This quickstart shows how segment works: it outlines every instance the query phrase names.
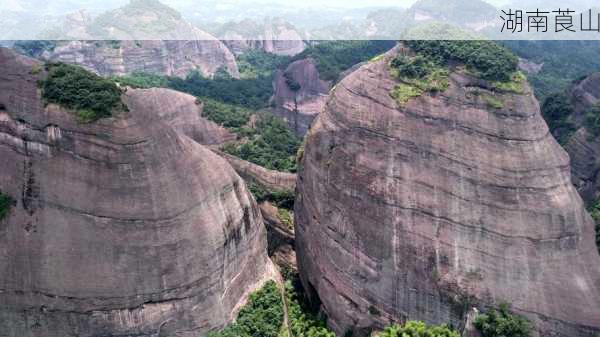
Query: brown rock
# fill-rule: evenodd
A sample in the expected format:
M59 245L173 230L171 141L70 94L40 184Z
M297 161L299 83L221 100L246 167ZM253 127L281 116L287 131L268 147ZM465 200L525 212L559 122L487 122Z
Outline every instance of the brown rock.
M323 109L329 90L331 86L331 82L321 80L313 59L308 58L293 62L283 71L277 71L273 81L274 93L273 100L275 104L275 114L285 119L298 136L302 136L306 133L315 117ZM291 79L300 85L300 90L294 91L286 82L287 78Z
M260 50L278 55L293 56L302 52L306 46L302 36L294 26L284 20L276 18L272 19L269 18L260 23L249 19L245 19L237 22L230 22L225 24L215 33L218 38L225 43L234 54L242 54L251 50Z
M189 97L169 90L128 90L122 97L129 111L91 124L79 124L72 114L54 105L43 106L36 84L43 72L33 75L36 62L0 48L0 188L18 201L9 216L0 222L0 336L52 337L79 336L197 336L229 323L247 294L258 286L272 268L266 254L266 237L259 209L242 180L228 163L185 134L203 128L183 127L183 123L197 123L198 108L187 111L192 115L182 117Z
M253 182L272 190L285 190L294 191L296 186L296 174L267 169L263 167L228 154L217 150L212 150L228 161L229 163L244 180L248 182Z
M388 57L365 65L339 83L309 132L298 180L295 215L296 225L296 250L303 283L315 300L319 297L330 325L340 336L352 329L356 335L365 335L372 329L380 329L391 321L411 319L462 326L469 304L492 306L505 301L511 303L514 311L531 319L539 336L595 336L600 330L600 259L595 245L593 224L570 180L569 158L549 133L530 89L526 85L524 94L494 93L503 103L503 109L492 109L469 92L481 89L481 81L456 73L451 76L448 90L436 95L426 94L401 106L388 94L396 83L387 70Z

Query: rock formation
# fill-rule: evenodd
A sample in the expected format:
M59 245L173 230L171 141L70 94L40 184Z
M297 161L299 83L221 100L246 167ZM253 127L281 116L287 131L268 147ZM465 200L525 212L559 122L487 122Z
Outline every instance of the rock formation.
M300 53L305 49L306 45L301 35L295 27L282 19L266 19L261 23L248 19L237 22L230 22L223 24L215 33L217 37L227 45L234 54L241 54L250 50L262 50L266 52L281 55L293 56Z
M102 75L122 75L134 72L145 72L184 77L191 71L198 71L206 76L211 76L221 68L234 77L240 77L234 56L224 44L211 35L193 26L184 20L178 12L156 0L131 0L128 5L102 14L93 19L81 11L68 16L62 25L53 29L47 39L72 41L58 42L56 47L45 52L42 57L48 60L77 64Z
M586 203L589 205L593 204L600 196L600 139L592 135L586 128L584 124L586 112L594 105L600 103L600 73L595 73L576 83L568 90L568 96L573 106L573 114L569 117L575 127L576 132L568 138L564 146L571 159L571 170L573 183Z
M245 181L255 183L263 186L268 189L275 190L295 190L296 184L296 174L271 170L247 161L223 152L213 149L213 151L225 159Z
M294 249L295 236L293 230L281 221L278 215L278 208L268 202L264 202L259 205L265 224L267 230L268 246L269 255L274 263L280 266L285 266L293 270L297 270L296 261L296 257Z
M593 224L570 180L569 157L549 133L530 88L525 83L522 94L488 90L485 82L459 72L451 72L448 90L437 94L425 94L400 106L389 94L397 83L387 69L391 51L386 57L365 65L342 80L332 92L324 110L317 118L308 134L298 179L295 213L296 250L302 282L328 317L328 323L340 336L352 330L355 336L362 336L391 322L413 319L464 326L465 316L471 307L485 308L509 301L514 312L528 317L535 326L537 336L591 337L600 332L600 259L594 241ZM473 90L491 95L502 102L502 108L490 108Z
M164 89L128 90L121 96L128 109L113 117L86 124L78 123L73 114L55 105L44 106L35 82L45 73L36 62L0 48L0 190L17 200L8 217L0 221L0 336L47 337L84 336L197 336L225 325L235 317L235 312L248 293L256 288L272 269L266 253L266 236L259 209L242 180L227 162L193 139L201 136L202 123L195 126L199 108L189 109L188 96Z
M115 42L95 41L71 41L64 43L59 43L53 50L45 52L41 57L46 60L77 64L101 75L123 75L138 72L154 73L172 76L184 77L193 71L198 71L205 76L212 76L220 69L225 69L232 77L240 77L234 57L223 43L211 37L211 39L182 41L183 40L167 41L163 40L135 41L130 40Z
M323 109L331 84L330 82L321 80L313 59L309 58L296 61L292 63L283 71L278 70L275 75L273 81L274 94L273 99L275 106L275 114L285 119L294 132L299 136L303 136L307 131L311 123L319 112ZM290 81L297 83L300 87L296 90L290 86Z

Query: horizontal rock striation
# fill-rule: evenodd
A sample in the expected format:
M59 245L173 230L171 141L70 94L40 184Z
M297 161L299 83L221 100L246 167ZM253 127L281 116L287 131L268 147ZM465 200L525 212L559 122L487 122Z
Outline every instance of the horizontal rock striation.
M247 294L258 286L272 267L266 253L266 236L259 209L242 180L227 162L193 139L202 136L198 107L187 109L189 96L163 89L139 90L129 89L121 96L129 111L89 124L78 123L72 113L53 105L44 106L35 82L45 73L31 70L41 68L35 61L17 55L5 49L0 50L0 190L17 200L8 217L0 221L0 337L129 336L198 336L229 323Z
M61 43L51 51L46 51L42 56L45 60L58 61L79 65L101 75L124 75L139 72L152 73L173 76L184 77L193 71L197 71L206 76L213 76L219 69L223 69L235 78L239 77L238 69L233 55L224 44L206 33L202 33L199 40L145 40L139 41L127 40L114 42L96 41L73 41Z
M425 94L401 106L389 94L397 83L388 73L389 54L382 59L365 65L342 80L332 92L324 110L317 118L308 134L298 180L295 214L296 250L303 283L328 316L328 323L340 336L352 329L354 336L365 335L392 322L412 319L462 326L468 309L473 306L484 308L508 301L515 312L527 316L534 324L537 336L591 337L600 332L600 259L595 245L593 223L570 179L569 158L549 133L540 113L538 104L526 84L523 94L493 92L486 89L483 81L455 72L450 75L448 90L437 94ZM502 102L502 108L490 108L475 90L493 96Z

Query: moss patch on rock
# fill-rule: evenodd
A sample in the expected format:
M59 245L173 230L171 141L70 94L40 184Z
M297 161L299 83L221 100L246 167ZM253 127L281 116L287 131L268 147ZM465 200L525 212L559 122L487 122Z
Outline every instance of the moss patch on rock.
M501 81L496 81L492 82L492 86L502 91L507 92L519 94L523 93L524 89L524 85L526 80L526 76L520 71L516 71L511 74L507 80Z
M393 88L390 94L401 105L405 104L410 98L418 97L427 92L438 92L446 90L448 86L448 81L449 71L420 55L411 57L404 55L399 55L390 62L390 67L392 75L401 82Z

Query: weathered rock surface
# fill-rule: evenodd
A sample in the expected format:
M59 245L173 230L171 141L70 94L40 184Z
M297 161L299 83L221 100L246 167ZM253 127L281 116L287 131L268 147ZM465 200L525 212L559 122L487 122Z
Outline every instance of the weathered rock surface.
M274 77L273 82L274 93L273 100L275 104L275 114L285 119L294 132L301 137L306 133L314 119L323 108L332 82L321 80L313 59L309 58L293 62L283 71L277 71ZM300 86L299 90L294 90L285 82L291 80L296 82Z
M484 308L507 300L514 311L531 319L539 336L595 336L600 329L600 259L594 242L593 223L570 179L569 157L553 138L540 115L538 104L527 85L521 94L487 92L503 102L503 109L491 109L473 90L486 92L480 81L457 73L452 73L447 91L436 95L424 95L401 106L388 94L396 83L387 70L389 55L384 59L367 64L341 81L332 92L324 110L317 118L308 134L298 180L295 214L296 251L303 283L328 316L328 323L340 336L352 329L355 335L365 335L373 328L381 328L390 322L412 319L463 326L466 312L473 305Z
M595 104L600 103L600 73L594 73L572 86L569 91L569 95L574 108L573 122L578 130L571 136L564 146L571 159L571 170L573 183L586 203L589 205L593 204L600 196L600 140L587 131L584 125L585 113Z
M240 77L234 56L223 43L207 35L204 39L191 41L177 40L170 41L164 40L135 41L129 40L111 43L100 41L72 41L61 43L51 51L45 52L42 56L45 60L58 61L80 65L101 75L123 75L138 72L154 73L172 76L184 77L193 71L197 71L206 76L211 76L219 69L225 69L232 77Z
M234 77L240 77L234 56L224 44L213 36L195 27L184 20L178 12L156 0L131 0L127 5L101 14L93 19L84 12L78 12L68 16L64 23L52 30L56 36L47 36L52 40L70 40L63 42L58 42L56 47L45 52L42 57L48 60L77 64L102 75L122 75L134 72L143 72L184 77L192 71L198 71L206 76L211 76L222 68Z
M295 236L293 230L281 221L278 215L278 208L270 203L268 202L262 202L259 206L267 229L268 247L269 255L277 265L284 265L296 270L296 259L294 249Z
M253 182L272 190L295 190L296 184L296 174L271 170L220 151L213 149L213 151L229 162L229 163L242 178L249 182Z
M234 54L241 54L250 50L260 50L278 55L293 56L300 53L305 49L306 45L300 32L292 25L282 19L273 18L275 19L266 19L262 22L258 22L248 19L242 20L238 22L228 22L214 32L219 39L225 43Z
M143 111L153 111L158 108L161 109L160 113L163 118L170 126L201 144L208 146L217 146L236 139L236 135L225 128L209 120L202 117L203 107L203 102L192 95L165 88L152 88L144 90L138 90L127 88L127 91L137 95L143 95L143 98L136 102L139 109Z
M256 288L272 269L266 253L266 236L259 209L241 179L227 162L194 140L203 126L191 127L197 122L199 106L189 110L189 96L163 89L139 90L129 89L122 97L129 111L91 124L79 124L72 114L57 106L42 104L36 83L42 74L31 74L36 62L0 48L0 189L17 200L8 217L0 222L0 336L14 337L115 336L197 336L229 323L248 292Z

